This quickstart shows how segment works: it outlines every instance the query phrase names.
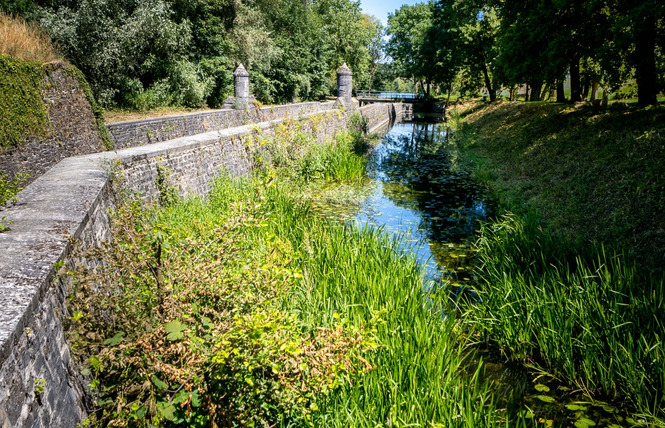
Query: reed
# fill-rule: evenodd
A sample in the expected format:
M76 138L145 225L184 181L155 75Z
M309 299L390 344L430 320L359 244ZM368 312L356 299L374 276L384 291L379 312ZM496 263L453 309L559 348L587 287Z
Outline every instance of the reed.
M506 214L495 222L483 225L477 245L479 251L482 304L477 306L470 322L476 330L484 333L502 347L506 355L519 360L534 358L544 369L592 394L627 397L638 412L658 418L665 415L663 368L665 364L665 324L662 318L665 308L665 282L661 276L650 275L626 264L622 256L607 254L602 247L596 248L572 244L549 234L541 229L535 217Z

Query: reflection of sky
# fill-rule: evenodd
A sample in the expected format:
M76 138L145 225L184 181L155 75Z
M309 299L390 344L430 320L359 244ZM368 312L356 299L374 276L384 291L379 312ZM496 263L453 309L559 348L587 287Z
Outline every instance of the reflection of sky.
M427 238L420 227L421 219L418 210L406 208L398 206L384 195L384 184L380 183L368 200L363 203L355 220L361 225L369 224L377 226L382 226L385 231L391 233L402 234L403 238L401 242L402 249L406 251L414 251L420 263L427 267L428 276L434 275L438 270L437 265L432 255Z
M474 219L486 217L485 206L482 200L474 198L470 204L460 200L469 197L467 192L470 188L467 182L460 193L460 180L449 171L447 165L436 165L434 173L428 172L424 175L430 183L428 187L413 188L423 178L416 175L433 166L417 164L426 150L438 149L445 136L444 128L440 125L430 124L397 123L375 149L368 174L376 186L365 202L361 205L355 220L361 225L369 224L382 227L387 232L402 235L401 246L403 250L413 252L430 277L445 269L445 266L438 266L430 240L441 235L432 229L444 228L448 219L458 217L456 225L462 224L466 230L474 230ZM407 165L403 168L392 166L391 175L386 169L386 160L395 153L417 165L416 171L408 170L414 165ZM427 146L428 141L433 144Z

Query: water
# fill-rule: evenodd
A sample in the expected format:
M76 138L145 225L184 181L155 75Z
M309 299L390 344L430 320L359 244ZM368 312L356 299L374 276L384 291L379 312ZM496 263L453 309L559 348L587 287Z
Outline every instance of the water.
M426 270L428 281L441 281L461 285L471 280L468 261L474 252L470 244L480 220L486 219L494 210L494 204L472 181L468 172L459 167L448 143L447 130L444 123L428 123L417 117L413 122L395 124L372 152L368 168L368 178L362 185L346 190L354 195L352 203L330 203L326 201L315 204L324 215L355 222L360 226L371 225L382 227L386 232L401 236L401 247L404 252L412 251Z
M448 132L445 123L429 123L422 114L410 122L395 124L374 149L368 167L368 179L359 185L351 186L337 185L323 190L318 199L314 197L314 209L325 216L355 223L362 227L366 225L381 227L385 232L401 236L401 250L414 253L426 271L427 285L432 286L449 286L451 290L464 290L472 295L474 286L471 262L474 252L472 244L479 222L486 219L496 211L496 205L489 196L474 184L468 172L458 164L456 154L448 143ZM575 391L545 373L532 373L519 364L506 364L497 349L479 347L470 356L467 369L471 374L483 358L484 377L492 383L494 399L517 411L534 411L534 419L547 426L569 426L581 415L575 415L570 406L584 407L583 415L605 426L617 423L626 412L601 401L591 400L580 391ZM542 387L546 384L551 389L555 402L543 402Z

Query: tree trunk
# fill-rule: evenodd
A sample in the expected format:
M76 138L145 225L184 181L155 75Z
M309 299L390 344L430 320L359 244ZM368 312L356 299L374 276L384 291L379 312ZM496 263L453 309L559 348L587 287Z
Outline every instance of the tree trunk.
M529 100L529 85L527 84L525 84L525 96L524 100L527 101Z
M590 85L588 79L585 78L582 87L582 100L587 100L589 96L590 89Z
M635 51L636 81L638 88L638 104L642 106L657 104L657 78L655 56L656 22L655 16L651 15L643 17L642 22L636 24L634 32L635 44Z
M490 99L490 103L496 101L496 95L492 88L492 87L487 66L485 62L483 62L483 67L482 69L484 77L485 83L486 88L489 94Z
M509 101L514 101L515 86L511 86L509 90Z
M589 100L592 104L596 100L598 88L598 83L596 79L594 79L592 80L591 91Z
M580 60L580 55L576 52L572 57L570 67L571 93L571 102L576 102L581 101L581 93L580 70L579 66Z
M566 101L564 87L564 80L560 78L557 82L556 91L556 102L561 103L565 103Z
M603 108L607 108L608 106L608 98L607 89L605 88L603 88L603 93L602 98L601 105Z
M546 98L549 92L550 86L549 84L545 84L542 89L541 95L540 96L540 100L545 100L548 98Z
M531 95L530 100L533 101L540 101L540 92L542 87L542 83L536 83L532 85Z
M445 106L446 112L449 105L449 102L452 90L453 90L453 85L451 82L450 85L448 89L448 92L446 100Z

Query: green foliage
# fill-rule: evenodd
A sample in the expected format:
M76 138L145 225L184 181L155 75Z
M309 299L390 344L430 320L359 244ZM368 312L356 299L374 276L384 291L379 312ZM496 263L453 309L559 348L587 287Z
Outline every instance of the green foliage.
M663 168L654 149L662 145L662 111L653 108L622 111L590 109L577 110L554 104L499 103L490 106L479 104L451 116L455 131L453 139L466 163L473 166L475 176L493 188L502 200L503 207L522 213L538 212L540 216L507 214L483 226L478 242L481 304L473 308L475 314L469 320L477 330L499 343L508 357L517 360L526 360L558 378L574 384L591 395L627 396L638 412L650 415L649 419L663 419L665 408L662 372L664 326L661 320L665 283L661 253L665 243L659 236L660 222L652 220L662 205ZM639 198L639 209L632 203Z
M493 405L479 367L466 367L466 338L457 330L454 318L433 312L423 300L447 303L447 294L436 290L424 291L421 271L413 256L398 253L398 242L374 229L334 223L311 215L297 184L315 177L281 171L299 165L325 165L316 178L338 180L353 176L335 163L353 154L352 137L343 132L328 146L313 146L296 126L286 124L271 140L253 137L254 156L264 156L263 174L234 180L222 174L206 199L191 198L165 207L146 208L129 198L113 216L114 241L96 255L105 261L94 271L76 273L78 286L69 302L70 313L85 315L72 318L68 335L74 353L83 361L98 396L96 417L100 425L163 426L334 426L420 425L472 427L522 424L520 418ZM110 292L98 293L101 283Z
M604 251L573 246L544 232L536 220L508 214L493 223L482 226L477 244L482 278L480 294L482 301L472 322L476 328L498 343L511 358L519 360L536 356L544 368L590 392L629 397L638 411L660 416L665 412L664 382L662 368L665 363L665 346L662 341L665 331L660 315L665 308L665 280L661 277L650 277L625 264L622 257L606 255Z
M46 134L49 126L47 112L42 93L45 72L42 64L37 62L23 60L0 54L0 115L2 119L0 123L0 152L15 148L28 136L42 136Z
M73 66L68 66L63 68L63 71L73 76L77 79L79 85L91 107L95 120L99 135L102 141L102 145L108 150L113 150L113 143L106 127L103 115L103 110L96 100L89 85L82 72L77 68Z

